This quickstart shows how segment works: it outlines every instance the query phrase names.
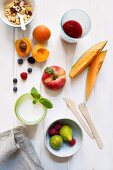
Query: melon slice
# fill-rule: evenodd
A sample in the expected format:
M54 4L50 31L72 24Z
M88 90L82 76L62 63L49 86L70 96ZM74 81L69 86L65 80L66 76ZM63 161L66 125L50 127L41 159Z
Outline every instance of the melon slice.
M87 76L86 87L86 99L88 99L94 86L98 76L100 70L104 61L107 51L104 51L100 53L94 60L90 66L89 69Z
M102 42L101 42L95 45L86 51L77 62L73 65L69 74L70 78L72 78L72 79L79 74L84 70L86 69L88 65L92 62L97 55L99 55L99 54L105 46L107 42L108 41L104 41Z

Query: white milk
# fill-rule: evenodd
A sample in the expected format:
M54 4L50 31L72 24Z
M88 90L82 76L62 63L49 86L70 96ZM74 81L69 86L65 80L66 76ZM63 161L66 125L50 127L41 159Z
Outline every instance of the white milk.
M32 103L32 97L28 97L24 100L23 101L20 105L18 110L19 114L24 120L29 121L35 121L39 119L40 119L40 118L44 113L44 106L43 108L42 104L39 103L35 104Z

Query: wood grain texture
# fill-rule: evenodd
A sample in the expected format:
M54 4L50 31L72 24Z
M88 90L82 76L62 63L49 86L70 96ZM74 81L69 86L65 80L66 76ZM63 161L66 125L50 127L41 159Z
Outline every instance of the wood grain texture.
M112 91L113 77L113 59L112 61L113 50L112 46L113 42L113 25L112 21L113 11L113 4L112 0L67 0L36 0L37 4L37 14L35 20L27 27L27 31L23 32L19 29L13 29L0 22L0 33L1 37L0 48L1 53L0 66L0 75L1 79L0 88L0 132L21 124L16 118L14 112L14 104L18 96L30 90L32 86L37 87L42 94L44 96L53 101L54 108L48 112L46 119L37 126L25 127L32 142L40 158L45 170L113 170L113 122L112 124L113 116L113 95ZM64 117L72 118L79 123L72 113L71 113L62 99L64 97L68 97L76 101L77 104L85 101L85 86L87 71L87 69L72 81L68 76L69 71L72 65L89 47L98 42L104 40L108 40L107 48L108 52L97 81L90 98L87 104L89 112L91 112L91 117L95 124L103 141L104 146L104 150L99 150L94 141L90 139L84 130L84 141L81 150L77 154L70 158L63 159L54 157L48 152L44 143L44 133L46 128L53 120ZM17 65L17 59L18 57L14 49L14 43L16 39L26 36L32 39L32 29L39 24L46 24L52 30L52 35L50 40L47 45L47 46L50 51L50 56L47 62L33 66L33 72L26 82L22 82L20 78L20 74L22 71L26 71L29 66L31 67L26 60L22 66ZM87 37L81 40L77 45L67 44L60 39L60 19L64 12L73 8L80 8L89 14L92 22L92 29ZM67 71L67 80L66 85L63 90L57 93L46 90L40 81L40 78L45 67L56 64L62 67ZM18 93L13 95L13 85L12 81L13 77L18 77ZM32 44L37 44L34 40Z
M80 111L86 120L93 134L99 148L102 149L103 148L103 144L97 131L93 122L91 118L88 110L85 103L82 103L78 105Z

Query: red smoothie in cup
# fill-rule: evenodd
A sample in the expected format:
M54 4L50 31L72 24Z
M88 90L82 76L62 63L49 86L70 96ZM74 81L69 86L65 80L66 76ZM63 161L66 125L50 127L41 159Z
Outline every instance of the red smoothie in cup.
M74 38L80 38L81 37L83 32L82 27L79 22L78 22L74 20L68 20L70 21L66 21L63 25L63 29L64 31L69 37Z

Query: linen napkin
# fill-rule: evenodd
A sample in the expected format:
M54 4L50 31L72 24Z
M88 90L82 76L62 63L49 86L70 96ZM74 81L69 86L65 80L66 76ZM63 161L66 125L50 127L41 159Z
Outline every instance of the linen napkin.
M6 131L0 134L0 170L44 170L39 159L37 154L30 140L27 136L25 132L25 131L24 127L20 126L10 130Z

